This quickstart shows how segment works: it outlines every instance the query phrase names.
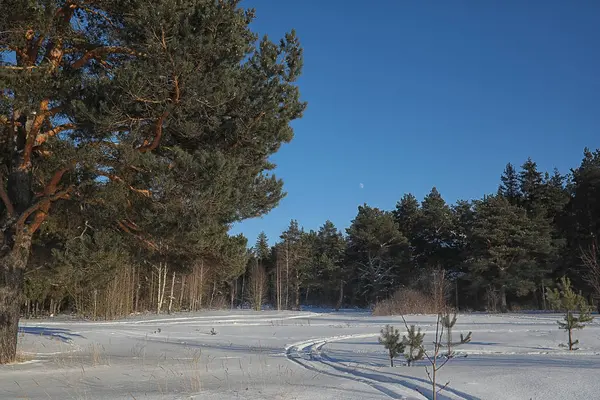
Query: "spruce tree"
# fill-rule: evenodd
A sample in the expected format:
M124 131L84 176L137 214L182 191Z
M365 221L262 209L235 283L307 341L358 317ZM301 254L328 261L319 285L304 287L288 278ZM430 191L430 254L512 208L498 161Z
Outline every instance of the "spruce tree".
M498 191L499 195L505 197L512 205L516 205L520 204L521 199L522 195L520 190L519 177L514 167L511 163L508 163L501 177L501 184Z
M0 3L0 85L5 95L0 96L0 127L3 139L0 147L3 181L0 192L3 205L0 216L5 246L0 258L4 272L0 278L0 364L15 359L17 331L24 275L35 235L52 214L69 203L79 204L79 210L89 207L103 208L103 218L147 250L164 258L173 247L181 254L240 260L239 240L227 238L228 224L269 212L283 196L282 182L271 174L274 167L268 158L293 137L290 121L300 117L305 107L295 83L302 69L302 50L293 30L278 43L259 37L249 29L255 11L241 9L239 0L211 1L190 0L114 1L44 1L8 0ZM237 269L238 261L223 277L228 280ZM218 255L223 248L230 254Z
M407 335L403 336L402 342L405 347L405 357L409 367L415 361L423 359L425 352L423 346L423 341L425 334L421 332L421 328L416 329L415 325L411 325L407 330Z
M400 339L400 335L399 331L392 326L388 324L385 328L380 331L379 343L383 345L388 351L388 355L390 360L390 366L394 367L393 359L404 352L405 346L404 341Z

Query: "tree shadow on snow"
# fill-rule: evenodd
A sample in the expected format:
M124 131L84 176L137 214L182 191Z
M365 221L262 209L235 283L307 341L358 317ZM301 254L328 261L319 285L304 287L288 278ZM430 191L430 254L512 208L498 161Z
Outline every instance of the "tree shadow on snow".
M19 328L19 333L29 334L33 335L46 336L57 339L64 342L71 342L73 338L78 337L83 337L82 335L72 332L68 329L60 328L36 326L24 326Z

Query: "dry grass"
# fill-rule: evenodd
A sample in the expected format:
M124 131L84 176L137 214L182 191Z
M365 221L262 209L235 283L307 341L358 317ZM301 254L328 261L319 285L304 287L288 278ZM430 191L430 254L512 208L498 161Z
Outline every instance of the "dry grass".
M402 288L397 290L391 298L379 302L375 306L372 312L374 316L385 316L411 314L429 314L438 312L436 302L432 296L415 289Z

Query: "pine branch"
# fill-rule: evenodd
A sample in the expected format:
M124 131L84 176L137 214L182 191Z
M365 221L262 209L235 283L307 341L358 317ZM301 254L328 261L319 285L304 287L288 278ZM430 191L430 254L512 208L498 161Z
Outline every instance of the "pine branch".
M127 48L118 46L101 46L87 52L77 60L72 63L71 66L74 69L79 69L83 67L89 60L94 59L101 61L101 57L107 55L121 54L136 55L143 55L137 52L132 49Z

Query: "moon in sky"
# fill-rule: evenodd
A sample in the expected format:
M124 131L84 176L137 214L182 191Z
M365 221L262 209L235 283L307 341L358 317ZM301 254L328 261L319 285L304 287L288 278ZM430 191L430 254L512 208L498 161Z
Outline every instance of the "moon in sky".
M359 184L360 189L363 189L364 188L364 184L362 183Z

